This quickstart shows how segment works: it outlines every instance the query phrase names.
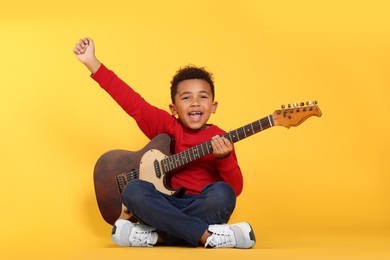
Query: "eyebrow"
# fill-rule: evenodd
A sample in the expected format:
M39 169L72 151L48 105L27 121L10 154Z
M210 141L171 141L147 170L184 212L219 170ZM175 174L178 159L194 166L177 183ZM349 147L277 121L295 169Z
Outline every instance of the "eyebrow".
M201 90L203 91L199 91L198 93L211 95L211 93L205 90ZM189 91L185 91L185 92L179 94L180 96L188 94L192 94L193 93Z

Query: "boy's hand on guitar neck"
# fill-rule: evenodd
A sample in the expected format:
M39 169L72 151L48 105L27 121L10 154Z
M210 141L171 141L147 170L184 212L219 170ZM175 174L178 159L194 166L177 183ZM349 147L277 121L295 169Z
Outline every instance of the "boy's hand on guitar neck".
M225 158L230 155L231 151L233 150L233 146L232 144L227 138L219 136L214 136L211 140L211 144L213 149L213 153L217 158L221 159Z
M82 39L77 43L76 43L75 47L73 50L74 53L80 62L82 62L90 71L93 74L99 69L101 65L100 61L96 58L95 53L95 48L94 43L92 39L88 37Z

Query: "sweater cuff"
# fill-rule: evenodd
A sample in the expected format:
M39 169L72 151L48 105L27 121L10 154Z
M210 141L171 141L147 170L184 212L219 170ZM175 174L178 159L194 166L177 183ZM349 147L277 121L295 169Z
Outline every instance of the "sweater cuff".
M101 64L101 65L97 71L93 74L90 75L91 78L98 82L100 82L105 78L105 74L109 71L108 70L104 65L105 64Z
M232 152L230 155L225 158L215 160L218 162L216 163L219 170L224 172L233 170L237 166L237 162L234 157L233 154Z

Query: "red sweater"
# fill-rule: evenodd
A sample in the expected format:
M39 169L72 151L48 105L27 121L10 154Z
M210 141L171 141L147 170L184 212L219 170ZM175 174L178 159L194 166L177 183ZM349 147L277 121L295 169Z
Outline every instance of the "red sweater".
M207 141L216 135L221 135L226 132L216 126L211 124L207 129L201 130L193 130L183 127L180 121L166 111L155 107L146 102L143 98L123 81L113 72L109 70L102 64L98 71L91 76L103 89L107 91L112 97L136 122L145 135L150 139L152 139L159 134L166 133L175 138L175 153L180 152ZM234 189L237 196L241 193L243 185L243 180L241 171L237 161L236 155L234 149L227 158L221 159L217 159L213 154L209 154L192 162L173 175L170 185L174 188L184 187L189 194L196 194L200 193L205 185L218 181L224 181L230 184Z

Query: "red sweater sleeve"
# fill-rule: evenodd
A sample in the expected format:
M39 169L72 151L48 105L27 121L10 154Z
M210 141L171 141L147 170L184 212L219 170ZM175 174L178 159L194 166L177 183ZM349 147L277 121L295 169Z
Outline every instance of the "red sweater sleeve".
M91 75L91 76L131 117L133 117L143 133L150 139L151 139L160 133L166 132L167 130L173 122L174 118L167 112L149 104L142 97L123 81L112 71L107 68L102 64L96 73Z
M223 159L216 159L216 163L217 169L222 179L228 183L231 184L235 191L237 197L241 194L243 187L243 178L241 170L238 164L235 152L234 153L234 149L231 154L227 157Z

